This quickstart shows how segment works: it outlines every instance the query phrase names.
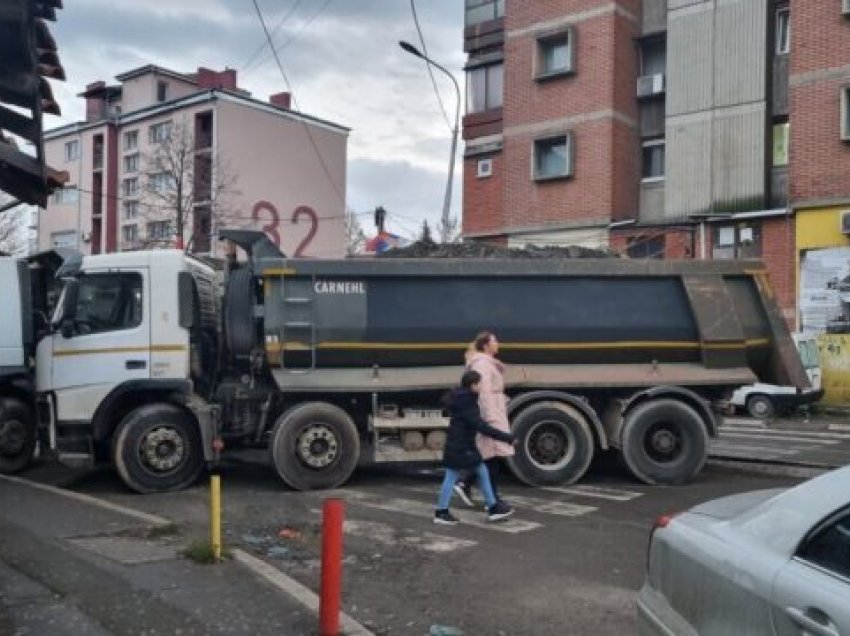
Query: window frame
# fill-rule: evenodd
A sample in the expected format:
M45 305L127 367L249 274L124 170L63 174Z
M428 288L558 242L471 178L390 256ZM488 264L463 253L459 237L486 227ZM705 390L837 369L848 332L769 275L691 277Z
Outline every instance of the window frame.
M65 162L75 161L79 159L81 155L81 144L79 139L76 139L65 142L64 147Z
M102 272L88 273L80 277L80 291L78 292L77 307L75 312L75 316L81 315L79 308L79 303L82 296L82 289L86 282L95 278L117 277L129 279L134 278L138 284L141 296L137 322L131 325L125 325L118 328L93 329L83 334L85 336L123 331L128 331L139 328L144 322L144 296L145 292L144 278L140 272L132 271L112 271L110 272ZM122 284L118 289L129 289L130 285Z
M173 120L167 120L149 125L149 142L153 144L156 143L163 143L169 139L173 128ZM167 131L161 137L157 132L161 130Z
M666 179L666 137L644 139L641 143L641 183L647 184L664 182ZM644 176L644 148L662 147L662 171L661 175L651 176Z
M566 131L556 134L551 134L535 138L532 142L531 147L531 172L532 180L539 183L569 179L573 177L574 171L574 148L575 144L573 131ZM566 154L565 158L566 164L564 173L554 174L549 175L541 174L539 168L539 149L541 145L553 142L563 139L566 146Z
M123 157L123 170L124 174L136 174L139 172L140 164L140 154L136 152L134 153L128 154Z
M745 220L729 223L720 223L712 226L711 256L712 260L758 259L763 257L764 244L763 242L764 238L763 227L761 223L750 223ZM725 229L732 229L734 233L732 245L719 243L719 233ZM744 245L741 238L742 230L752 230L754 238L751 244ZM743 248L758 245L758 254L742 254ZM732 249L732 256L715 256L716 249Z
M493 174L493 161L491 157L479 159L476 162L476 178L481 179L491 178ZM482 169L484 165L488 167L486 169Z
M575 28L571 26L557 31L538 36L536 40L535 77L536 81L543 81L575 75ZM563 68L545 69L545 47L566 39L567 57L566 64Z
M130 177L122 179L122 194L123 198L133 198L138 197L139 193L139 179L136 175L136 177ZM135 183L134 187L131 189L127 187L127 183Z
M503 18L505 11L505 0L466 0L464 4L464 26L468 27L486 23ZM487 17L484 19L476 19L474 22L469 20L469 13L487 6L492 6L492 17Z
M122 234L122 244L133 244L138 243L139 239L139 227L138 223L126 223L121 226ZM127 238L126 234L129 229L134 230L132 238Z
M174 232L171 226L171 221L167 220L158 220L154 221L150 221L146 224L145 231L147 240L158 241L167 241L173 238ZM164 231L155 235L151 233L152 226L163 227Z
M776 10L775 15L775 55L786 55L790 54L791 27L790 17L790 7L784 7ZM783 16L784 18L784 38L783 35Z
M136 219L139 217L139 211L140 205L138 200L127 200L122 202L123 203L122 210L122 215L123 219L127 220ZM128 208L133 209L131 214Z
M169 82L162 80L158 80L156 87L156 93L157 103L162 103L168 101L168 96Z
M850 142L850 84L846 84L840 87L840 139L845 142Z
M504 60L499 60L491 62L479 64L466 68L466 115L475 114L488 112L502 108L504 103ZM473 74L479 72L483 72L484 76L483 94L484 108L473 110L474 98L474 79ZM501 92L500 90L497 104L491 103L489 98L491 93L491 72L497 67L501 67Z
M138 149L138 128L133 130L124 132L123 137L122 149L126 152L134 151ZM132 138L132 143L129 142Z
M160 171L149 175L148 180L148 190L151 192L161 196L168 194L171 189L171 181L172 177L170 173L166 171Z

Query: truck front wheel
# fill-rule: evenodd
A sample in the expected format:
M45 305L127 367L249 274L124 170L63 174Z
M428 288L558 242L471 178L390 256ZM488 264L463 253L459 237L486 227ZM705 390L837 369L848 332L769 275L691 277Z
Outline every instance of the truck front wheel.
M315 402L299 405L284 413L275 424L270 447L272 461L279 475L287 485L296 490L330 489L343 484L352 474L359 458L360 442L355 424L343 410L331 404Z
M708 450L708 436L705 424L696 410L686 403L672 399L657 399L640 404L627 414L622 433L622 456L630 471L639 479L648 484L681 484L691 480L700 472L707 458Z
M36 444L36 427L32 412L25 403L16 399L0 399L0 473L9 474L19 472L26 468L31 462Z
M149 404L133 410L119 424L113 443L113 462L121 478L130 489L140 493L162 492L178 490L188 487L196 481L204 468L204 457L201 439L197 424L189 414L174 405L166 404Z
M525 408L514 418L512 429L518 440L514 456L508 459L509 466L518 479L531 486L549 485L575 482L583 476L590 465L594 451L593 437L587 421L577 410L563 403L546 401L534 404Z

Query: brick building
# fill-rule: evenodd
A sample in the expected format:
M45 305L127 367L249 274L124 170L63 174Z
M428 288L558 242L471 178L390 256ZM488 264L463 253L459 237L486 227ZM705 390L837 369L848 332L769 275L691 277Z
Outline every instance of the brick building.
M236 70L213 71L202 67L190 75L155 66L145 66L118 75L115 86L102 81L91 83L80 96L86 100L86 120L45 132L45 151L48 164L69 173L71 182L52 196L46 209L38 211L37 248L72 247L89 254L153 247L169 247L177 244L177 206L184 210L183 237L187 244L191 238L195 252L215 252L215 229L224 226L263 229L290 255L338 257L345 253L345 207L347 128L292 110L288 93L273 95L268 102L258 101L238 87Z
M838 226L850 199L850 5L836 0L534 0L466 0L467 114L464 120L465 155L463 232L466 238L504 243L608 245L632 257L683 258L763 258L788 322L797 327L799 235L809 216L822 222L826 214Z

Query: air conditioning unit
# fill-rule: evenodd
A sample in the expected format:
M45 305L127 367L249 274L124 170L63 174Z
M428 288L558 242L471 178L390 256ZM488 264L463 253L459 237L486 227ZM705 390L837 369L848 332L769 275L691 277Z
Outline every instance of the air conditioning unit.
M649 75L639 77L637 81L637 95L639 98L644 97L649 97L661 94L663 94L665 90L665 74L657 74Z
M847 17L850 16L850 0L842 0L842 14Z
M492 176L493 172L492 163L492 159L482 159L477 162L477 178L484 178Z
M850 234L850 210L846 210L841 212L840 225L841 232L844 234Z

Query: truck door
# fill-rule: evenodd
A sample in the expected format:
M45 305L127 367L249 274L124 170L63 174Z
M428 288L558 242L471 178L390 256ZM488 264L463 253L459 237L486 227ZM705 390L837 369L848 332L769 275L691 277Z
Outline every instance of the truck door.
M90 421L96 408L113 387L128 380L146 379L150 377L150 345L149 274L147 268L114 271L87 271L80 279L75 312L69 326L54 334L53 352L52 385L55 393L58 420Z

